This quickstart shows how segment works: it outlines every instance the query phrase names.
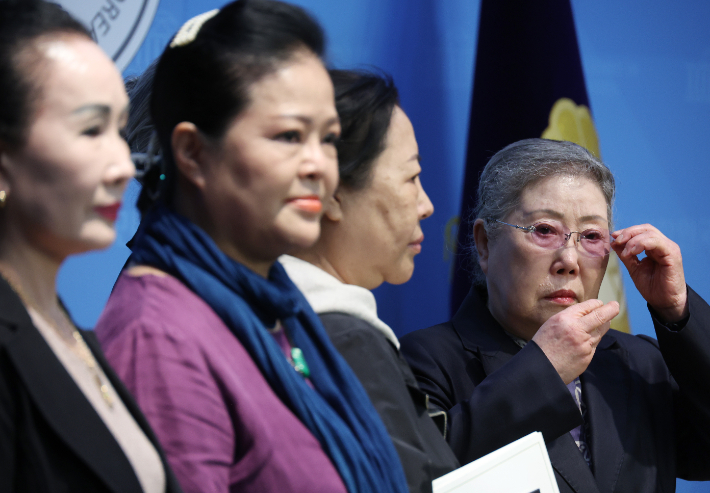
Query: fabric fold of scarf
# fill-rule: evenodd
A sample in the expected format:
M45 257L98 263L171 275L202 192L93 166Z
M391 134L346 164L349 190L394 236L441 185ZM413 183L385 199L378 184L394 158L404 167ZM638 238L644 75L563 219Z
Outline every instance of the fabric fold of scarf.
M153 266L176 277L206 302L226 324L249 353L277 395L317 438L339 472L349 492L407 492L407 484L398 456L384 426L361 385L349 367L331 344L317 316L277 261L265 279L223 253L206 233L185 218L162 206L157 206L144 217L133 242L131 262L137 264ZM277 343L265 328L273 326L279 319L296 347L301 349L310 368L312 389L289 363Z

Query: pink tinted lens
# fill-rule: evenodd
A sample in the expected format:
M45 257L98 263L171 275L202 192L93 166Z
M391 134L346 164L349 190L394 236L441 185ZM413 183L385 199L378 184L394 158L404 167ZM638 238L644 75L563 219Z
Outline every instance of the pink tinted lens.
M561 224L553 222L546 222L533 225L533 230L531 234L531 238L536 245L546 249L558 249L564 245L567 232Z
M607 255L611 249L609 232L606 230L588 230L581 233L580 238L580 243L584 251L587 252L590 256L601 257Z
M561 223L552 222L534 224L534 229L531 233L531 238L534 243L542 248L554 250L564 247L568 243L567 238L569 231ZM580 233L576 232L572 233L571 240L576 242L578 239L581 247L580 252L588 256L597 257L602 257L606 255L610 252L610 248L609 231L601 229L596 229L592 230L586 230Z

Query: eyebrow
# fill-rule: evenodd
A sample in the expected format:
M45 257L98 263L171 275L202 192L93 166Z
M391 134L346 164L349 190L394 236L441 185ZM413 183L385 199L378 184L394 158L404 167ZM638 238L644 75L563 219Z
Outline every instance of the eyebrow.
M421 163L421 155L417 153L413 154L408 160L409 161L415 160L420 163Z
M523 215L525 217L535 214L540 213L545 213L560 219L564 219L564 214L554 210L550 209L539 209L528 212L524 212ZM593 215L589 215L583 216L578 219L580 222L584 222L594 220L600 220L604 222L608 221L603 217L595 214Z
M541 213L547 214L553 216L557 218L563 218L564 216L563 214L557 211L550 209L538 209L531 211L527 212L523 212L523 216L526 217L536 214Z
M606 222L609 220L598 215L589 215L587 216L582 216L582 217L578 219L582 222L584 222L598 219L604 222Z
M78 108L73 111L72 114L79 115L86 113L94 113L103 118L106 118L110 115L111 111L110 107L108 105L98 104L88 104L90 105L85 105Z
M313 118L302 115L292 114L281 114L277 116L280 118L295 119L300 121L307 125L313 125ZM328 126L339 122L340 120L337 115L324 122Z

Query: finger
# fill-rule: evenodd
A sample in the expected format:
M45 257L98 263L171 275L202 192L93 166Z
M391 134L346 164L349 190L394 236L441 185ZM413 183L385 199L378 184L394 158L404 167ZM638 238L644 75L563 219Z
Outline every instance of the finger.
M610 330L611 326L611 321L609 321L596 328L595 335L599 336L596 342L596 344L598 344L602 337ZM613 316L612 321L614 317Z
M632 246L632 253L637 254L644 251L648 257L663 265L672 265L680 260L681 256L680 247L673 241L662 235L658 235L639 235L637 243Z
M625 245L617 245L614 243L612 243L612 247L617 255L619 259L627 269L630 275L634 273L641 261L640 261L636 255L623 255Z
M614 242L625 243L630 239L640 234L651 231L655 231L661 234L659 230L653 226L649 224L645 224L639 225L632 226L615 231L610 235L614 238Z
M619 252L619 246L630 246L641 240L643 238L657 238L659 242L671 242L660 230L649 224L644 224L623 229L614 232L611 235L614 240L611 245L618 254ZM637 250L635 254L641 253L639 252L643 250Z
M621 242L620 242L615 241L611 243L611 247L617 255L621 258L622 256L622 252L624 252L627 245L627 241ZM634 256L628 255L628 256L629 258Z
M593 355L597 347L601 341L603 337L608 331L610 328L610 322L607 322L599 326L595 326L592 331L589 335L589 339L588 341L591 347L592 355Z
M610 322L606 322L600 326L594 328L593 334L590 334L590 343L592 347L593 354L603 337L610 329Z
M621 257L626 247L641 235L655 234L659 236L663 237L662 233L656 228L649 224L633 226L613 232L611 235L613 240L611 244L613 250ZM630 253L628 257L633 256Z
M619 314L620 307L617 301L612 301L595 309L580 319L583 328L587 333L596 335L597 330L600 335L600 339L609 329L611 320Z
M634 257L645 251L646 256L659 265L670 266L677 266L681 264L682 260L680 248L676 243L659 233L649 232L638 235L630 240L622 251L618 254L621 259Z
M568 307L559 314L567 313L577 318L583 317L591 313L595 310L603 306L604 304L601 300L595 299L591 299Z
M653 250L659 247L662 238L652 232L645 232L635 236L627 241L620 255L621 256L631 256L640 254L646 250Z
M670 254L670 247L663 248L659 249L664 241L670 241L657 231L648 231L639 233L632 237L627 237L626 242L614 243L612 247L631 274L640 263L638 255L645 252L647 256L651 256L655 261L665 255Z

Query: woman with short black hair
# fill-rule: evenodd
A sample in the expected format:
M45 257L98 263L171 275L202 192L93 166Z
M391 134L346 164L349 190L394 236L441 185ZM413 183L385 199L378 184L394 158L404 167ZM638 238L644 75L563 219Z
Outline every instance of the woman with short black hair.
M330 74L335 86L336 104L342 128L341 138L337 144L340 181L334 196L325 202L319 240L310 248L280 259L288 273L319 315L333 343L356 373L383 420L403 464L410 492L432 492L432 480L458 467L458 463L443 437L446 415L439 411L436 416L441 426L440 431L428 414L427 397L419 388L409 367L399 351L399 342L393 330L378 317L374 295L370 292L384 281L399 285L409 280L413 272L415 255L419 253L423 237L419 222L433 214L433 207L422 187L419 177L420 168L418 147L411 123L399 104L398 92L391 78L384 74L361 71L330 70Z

